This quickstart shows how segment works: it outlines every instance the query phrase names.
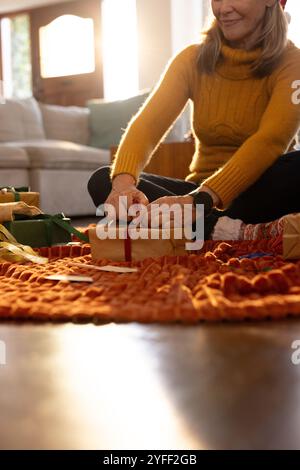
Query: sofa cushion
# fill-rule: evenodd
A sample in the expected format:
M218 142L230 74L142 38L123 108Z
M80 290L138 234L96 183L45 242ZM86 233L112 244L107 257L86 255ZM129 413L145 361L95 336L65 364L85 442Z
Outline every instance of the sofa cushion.
M9 168L13 169L15 168L20 169L29 168L30 164L29 159L24 149L12 146L1 144L0 147L0 167L1 169L5 168Z
M18 142L13 144L25 149L29 158L31 168L56 169L91 170L97 169L100 166L109 164L110 160L110 151L97 149L70 142L49 140L42 140L40 141L28 141Z
M29 98L25 99L7 99L4 103L0 105L0 142L19 141L29 139L43 139L45 136L40 109L37 102L34 98Z
M89 126L89 109L73 106L67 106L69 107L54 105L50 105L39 103L42 115L46 138L56 140L70 141L84 145L88 145L90 137Z
M145 92L128 99L110 102L97 99L88 101L87 105L90 111L90 120L91 138L90 145L97 148L109 149L114 146L118 145L121 139L122 135L130 120L138 111L148 96L150 92Z

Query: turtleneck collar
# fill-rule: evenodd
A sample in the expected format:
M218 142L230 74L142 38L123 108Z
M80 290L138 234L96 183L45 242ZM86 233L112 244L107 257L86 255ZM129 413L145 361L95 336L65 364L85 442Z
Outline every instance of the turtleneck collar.
M221 49L223 60L217 67L217 71L222 77L232 79L241 80L252 76L251 65L259 56L261 53L261 48L259 48L252 50L239 49L233 48L225 44L223 44Z

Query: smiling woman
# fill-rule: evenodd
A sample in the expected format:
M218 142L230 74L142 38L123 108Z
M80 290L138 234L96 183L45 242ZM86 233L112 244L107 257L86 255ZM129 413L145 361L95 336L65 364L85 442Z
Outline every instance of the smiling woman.
M237 2L238 8L233 10L230 2L224 4L221 0L212 0L212 7L213 13L217 20L225 38L232 47L242 49L240 48L250 49L256 44L261 34L262 24L264 20L266 5L260 0Z
M211 236L212 229L221 215L253 224L273 220L291 212L300 212L300 192L299 181L300 163L299 152L295 151L295 138L300 125L300 107L292 101L293 85L300 78L300 51L288 38L288 23L281 2L277 0L210 0L214 18L208 30L204 32L200 43L190 45L176 55L169 63L161 79L138 113L130 122L119 146L112 168L102 167L92 175L88 187L95 204L109 203L117 208L120 195L128 197L128 207L135 203L145 204L172 205L177 203L181 206L204 203L206 236ZM196 150L185 181L143 173L145 167L167 131L190 99L193 104L193 128L196 145Z

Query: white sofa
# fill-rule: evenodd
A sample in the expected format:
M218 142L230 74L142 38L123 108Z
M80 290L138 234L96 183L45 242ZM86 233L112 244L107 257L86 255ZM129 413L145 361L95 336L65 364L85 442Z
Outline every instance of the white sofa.
M110 150L89 147L91 135L88 108L54 106L38 103L33 97L21 100L8 100L0 106L0 186L30 186L32 190L40 192L41 208L47 213L63 212L69 216L95 215L95 209L87 191L87 182L93 171L102 165L110 164ZM183 140L188 124L185 116L173 129L173 134L169 134L168 141Z
M34 98L30 98L22 100L8 100L0 106L0 186L30 186L32 190L40 192L42 210L49 213L63 212L68 215L85 215L94 214L95 210L86 188L88 180L92 172L100 166L109 163L110 155L108 150L96 149L88 146L89 136L89 114L86 108L71 107L67 108L38 104Z

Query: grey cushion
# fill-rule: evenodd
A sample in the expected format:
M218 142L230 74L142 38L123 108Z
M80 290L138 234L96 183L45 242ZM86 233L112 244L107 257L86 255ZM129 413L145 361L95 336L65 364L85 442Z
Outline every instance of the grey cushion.
M17 142L13 144L25 149L29 158L31 168L56 169L63 169L94 170L100 166L109 164L110 160L110 152L105 150L96 149L89 147L66 141L44 140L32 141Z
M90 100L87 104L90 111L90 117L91 139L90 145L97 148L110 149L111 147L119 145L123 133L132 117L136 114L149 95L148 91L128 99L110 102L108 101L98 99Z
M1 143L0 148L0 168L4 169L5 168L12 168L10 169L16 168L20 169L29 168L30 162L25 150L22 149L15 146L6 145Z
M31 139L43 139L45 136L40 109L37 102L34 98L30 98L21 100L15 99L8 99L0 105L0 142L9 142Z
M88 145L90 137L89 124L89 109L73 106L65 106L51 105L39 103L42 114L44 127L47 140L48 139L69 141L84 145Z

